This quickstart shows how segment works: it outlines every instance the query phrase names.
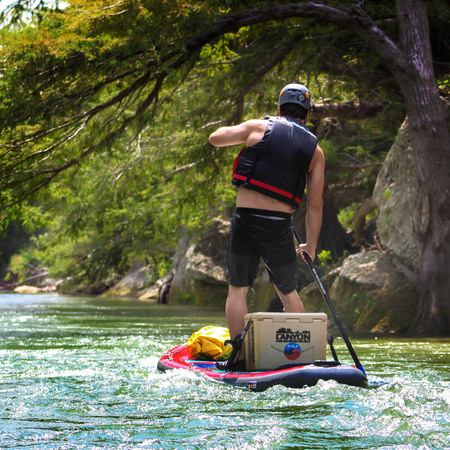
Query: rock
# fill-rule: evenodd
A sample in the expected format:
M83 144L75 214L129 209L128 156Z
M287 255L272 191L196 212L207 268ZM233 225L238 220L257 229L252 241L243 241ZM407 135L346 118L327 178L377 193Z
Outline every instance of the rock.
M215 218L213 224L205 229L197 242L190 245L186 252L186 261L185 272L186 276L195 280L206 284L215 282L226 283L226 250L230 223L223 220Z
M124 277L116 284L101 294L100 297L130 297L139 298L150 285L151 283L152 272L150 268L142 262L138 261L132 264L132 266Z
M200 236L183 234L180 239L173 263L174 275L168 297L168 303L174 303L191 304L199 306L223 306L227 294L226 271L226 252L229 226L229 222L219 219L214 219L213 223L204 229Z
M152 286L144 291L138 298L140 300L146 300L154 302L157 302L159 297L159 290L157 286Z
M349 328L358 331L383 332L395 332L405 330L416 315L418 303L418 295L415 288L396 267L391 255L377 251L357 253L349 257L345 260L337 276L328 292L339 315Z
M50 289L56 291L58 284L61 281L50 278L45 278L39 283L39 287L42 288Z
M299 295L304 304L306 312L326 312L330 319L331 314L326 303L323 298L315 280L300 290ZM319 275L323 285L327 293L329 293L332 285L335 280L339 275L341 270L341 267L333 270L323 276Z
M140 300L146 300L156 302L163 304L167 303L167 298L170 287L173 277L173 272L170 272L167 276L163 278L158 280L154 285L144 290L138 298Z
M417 178L414 164L412 147L407 130L408 126L406 120L399 131L397 137L386 158L377 179L373 194L373 198L379 207L379 214L376 221L378 233L383 246L391 250L404 264L413 269L419 269L419 252L413 236L412 220L416 194Z
M39 288L34 286L23 285L21 286L16 286L18 287L14 288L14 292L22 294L34 294L42 292L43 291Z
M169 294L169 303L175 303L192 304L198 306L224 307L228 291L228 287L226 275L226 264L227 246L230 222L217 218L198 236L183 235L180 239L177 251L173 261L174 275ZM261 265L257 279L253 287L248 294L248 301L249 311L266 311L276 295L263 264Z

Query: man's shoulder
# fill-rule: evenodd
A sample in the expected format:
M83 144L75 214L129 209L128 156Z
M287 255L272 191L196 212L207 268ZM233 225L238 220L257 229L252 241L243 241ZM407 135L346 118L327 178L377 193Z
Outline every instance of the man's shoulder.
M265 130L269 121L264 119L253 119L246 121L241 124L250 131L261 130Z
M251 125L267 125L267 124L269 120L265 118L261 119L251 119L244 122L245 123Z

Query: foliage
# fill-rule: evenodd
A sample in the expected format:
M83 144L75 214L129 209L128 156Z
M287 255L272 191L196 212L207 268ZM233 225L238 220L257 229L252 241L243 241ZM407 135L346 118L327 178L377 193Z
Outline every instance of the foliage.
M205 225L213 213L226 213L235 198L229 182L235 150L214 150L207 142L208 134L220 125L276 113L276 97L281 86L294 79L308 84L317 103L385 101L388 97L391 106L374 120L346 122L338 117L315 119L313 114L310 125L319 136L327 158L327 180L338 207L343 209L370 196L377 172L404 115L401 98L387 68L363 40L350 31L309 16L290 15L275 21L273 14L293 5L287 1L270 3L205 0L195 3L170 0L69 0L66 7L52 8L41 2L28 22L17 20L0 30L0 148L0 218L5 228L11 222L44 231L35 241L34 256L59 276L79 273L92 284L117 278L136 259L146 259L161 271L175 251L180 224L193 230ZM394 40L397 34L391 2L364 2L364 10ZM437 37L442 36L444 3L436 1L431 28ZM351 5L329 0L326 5L351 9ZM18 1L19 9L33 2ZM253 20L252 11L260 13L260 20ZM439 60L445 49L437 45Z
M328 272L331 268L329 264L330 263L332 259L331 255L331 251L327 250L322 250L317 256L320 263L324 269L324 270Z

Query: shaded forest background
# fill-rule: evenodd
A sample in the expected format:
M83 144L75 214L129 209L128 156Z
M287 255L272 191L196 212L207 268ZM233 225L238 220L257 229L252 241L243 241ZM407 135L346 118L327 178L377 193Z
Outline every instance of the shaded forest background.
M318 261L327 267L360 248L379 245L368 231L376 210L365 210L366 200L371 198L377 174L405 116L421 104L412 90L410 103L395 64L395 52L384 58L380 46L410 46L400 12L407 2L375 1L358 2L326 1L319 5L307 2L199 1L151 0L95 1L74 0L65 2L17 1L1 13L0 48L0 199L2 231L0 277L6 285L45 273L56 279L72 277L98 294L118 281L137 259L151 265L154 281L168 273L181 233L200 230L216 216L229 217L236 197L229 178L237 149L216 149L208 144L208 136L216 127L276 113L278 92L288 82L301 82L311 89L314 105L308 126L318 137L326 157L325 213L328 225L322 230ZM426 21L432 57L432 95L449 98L449 7L444 0L410 2L421 24ZM448 252L448 213L442 213L442 205L448 205L448 175L438 181L444 186L441 206L432 208L443 223L443 240L435 247ZM422 308L430 309L433 298L441 305L438 310L448 312L441 284L434 294L427 292ZM449 167L448 135L443 137L442 171ZM443 107L428 123L442 123ZM432 247L417 234L423 254ZM411 58L405 58L405 75ZM427 167L424 178L433 175ZM437 285L446 273L443 267ZM383 39L376 34L383 29Z

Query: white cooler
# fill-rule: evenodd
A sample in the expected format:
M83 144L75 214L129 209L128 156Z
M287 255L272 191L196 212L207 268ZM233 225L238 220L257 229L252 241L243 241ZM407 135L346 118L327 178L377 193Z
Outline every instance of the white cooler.
M272 370L283 365L290 364L308 363L326 359L327 325L327 315L323 313L252 313L245 316L246 324L251 318L252 322L245 338L245 348L246 370Z

